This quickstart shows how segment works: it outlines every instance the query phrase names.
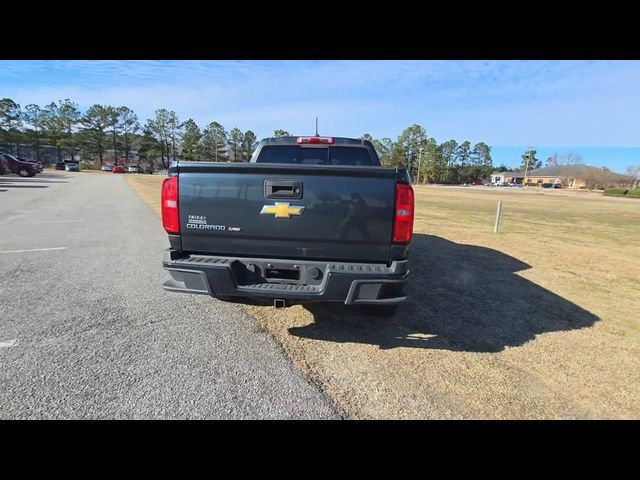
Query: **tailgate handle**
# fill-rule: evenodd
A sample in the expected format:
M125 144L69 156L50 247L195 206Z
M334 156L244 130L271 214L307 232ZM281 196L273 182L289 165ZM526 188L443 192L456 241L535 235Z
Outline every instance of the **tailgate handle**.
M278 180L266 179L264 185L264 194L266 198L274 198L278 199L283 198L294 199L298 199L302 198L302 182L298 180Z

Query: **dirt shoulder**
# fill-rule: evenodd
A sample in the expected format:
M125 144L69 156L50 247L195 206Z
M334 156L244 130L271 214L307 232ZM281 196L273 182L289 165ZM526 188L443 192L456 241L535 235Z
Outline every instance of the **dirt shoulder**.
M163 181L166 177L162 175L123 174L125 179L138 195L145 201L159 218L161 215L161 186Z

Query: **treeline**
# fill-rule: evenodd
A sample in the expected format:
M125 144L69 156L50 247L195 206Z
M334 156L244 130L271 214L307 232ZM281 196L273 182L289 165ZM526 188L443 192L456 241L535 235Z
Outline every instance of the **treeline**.
M82 160L101 164L107 160L118 163L118 159L132 159L134 154L141 160L155 163L159 162L166 168L173 159L244 162L249 160L257 143L256 135L251 130L243 131L236 127L228 131L219 123L214 120L202 128L191 118L181 122L176 112L161 108L155 111L154 116L142 124L134 111L125 106L93 105L83 112L69 98L42 106L31 104L22 107L10 98L5 98L0 101L0 144L5 144L15 154L19 154L20 145L29 145L35 159L41 160L41 147L46 145L55 148L57 161L79 155ZM416 183L462 183L489 177L493 170L491 149L484 141L473 145L467 140L460 143L453 139L440 144L419 125L412 125L404 130L395 141L389 138L375 139L369 134L364 134L362 138L372 141L384 166L407 167ZM273 136L289 136L285 130L275 130Z
M439 144L434 138L430 137L422 126L414 124L403 131L394 142L391 138L375 139L369 134L364 134L362 138L372 141L380 157L382 164L388 166L407 167L415 183L464 183L483 178L488 178L494 169L491 154L491 149L484 141L473 145L467 140L460 143L453 139Z
M175 112L164 109L155 110L154 117L141 124L135 112L126 106L117 107L95 104L84 112L80 111L77 104L67 99L41 106L34 104L27 105L23 108L10 98L0 99L0 142L8 146L13 154L19 154L20 145L31 145L35 159L41 160L41 147L46 145L55 147L57 161L79 154L82 160L95 160L102 164L106 158L117 163L119 159L131 159L134 152L142 160L159 161L166 167L174 159L247 162L257 143L256 135L250 130L244 132L236 127L227 132L220 123L213 121L201 129L192 118L181 122Z

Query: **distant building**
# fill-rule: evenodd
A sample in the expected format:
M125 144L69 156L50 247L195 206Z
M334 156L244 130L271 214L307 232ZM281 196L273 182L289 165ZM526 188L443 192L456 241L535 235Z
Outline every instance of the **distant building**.
M491 173L491 183L497 184L502 183L516 183L520 184L524 178L524 172L496 172Z
M553 166L530 170L525 175L525 171L511 172L492 172L491 179L491 183L503 183L501 182L522 184L528 186L538 186L544 184L561 184L566 188L586 188L597 177L602 177L604 173L612 178L605 181L614 182L617 180L623 180L624 176L611 172L607 172L600 168L580 164L578 165L571 165Z

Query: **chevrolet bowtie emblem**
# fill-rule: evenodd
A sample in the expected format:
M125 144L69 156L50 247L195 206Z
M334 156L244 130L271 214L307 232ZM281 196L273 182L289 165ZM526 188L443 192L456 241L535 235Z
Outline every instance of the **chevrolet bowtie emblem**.
M275 205L264 205L260 213L264 215L275 215L275 218L289 218L292 216L297 216L302 215L305 208L304 206L291 206L290 203L284 203L276 202Z

